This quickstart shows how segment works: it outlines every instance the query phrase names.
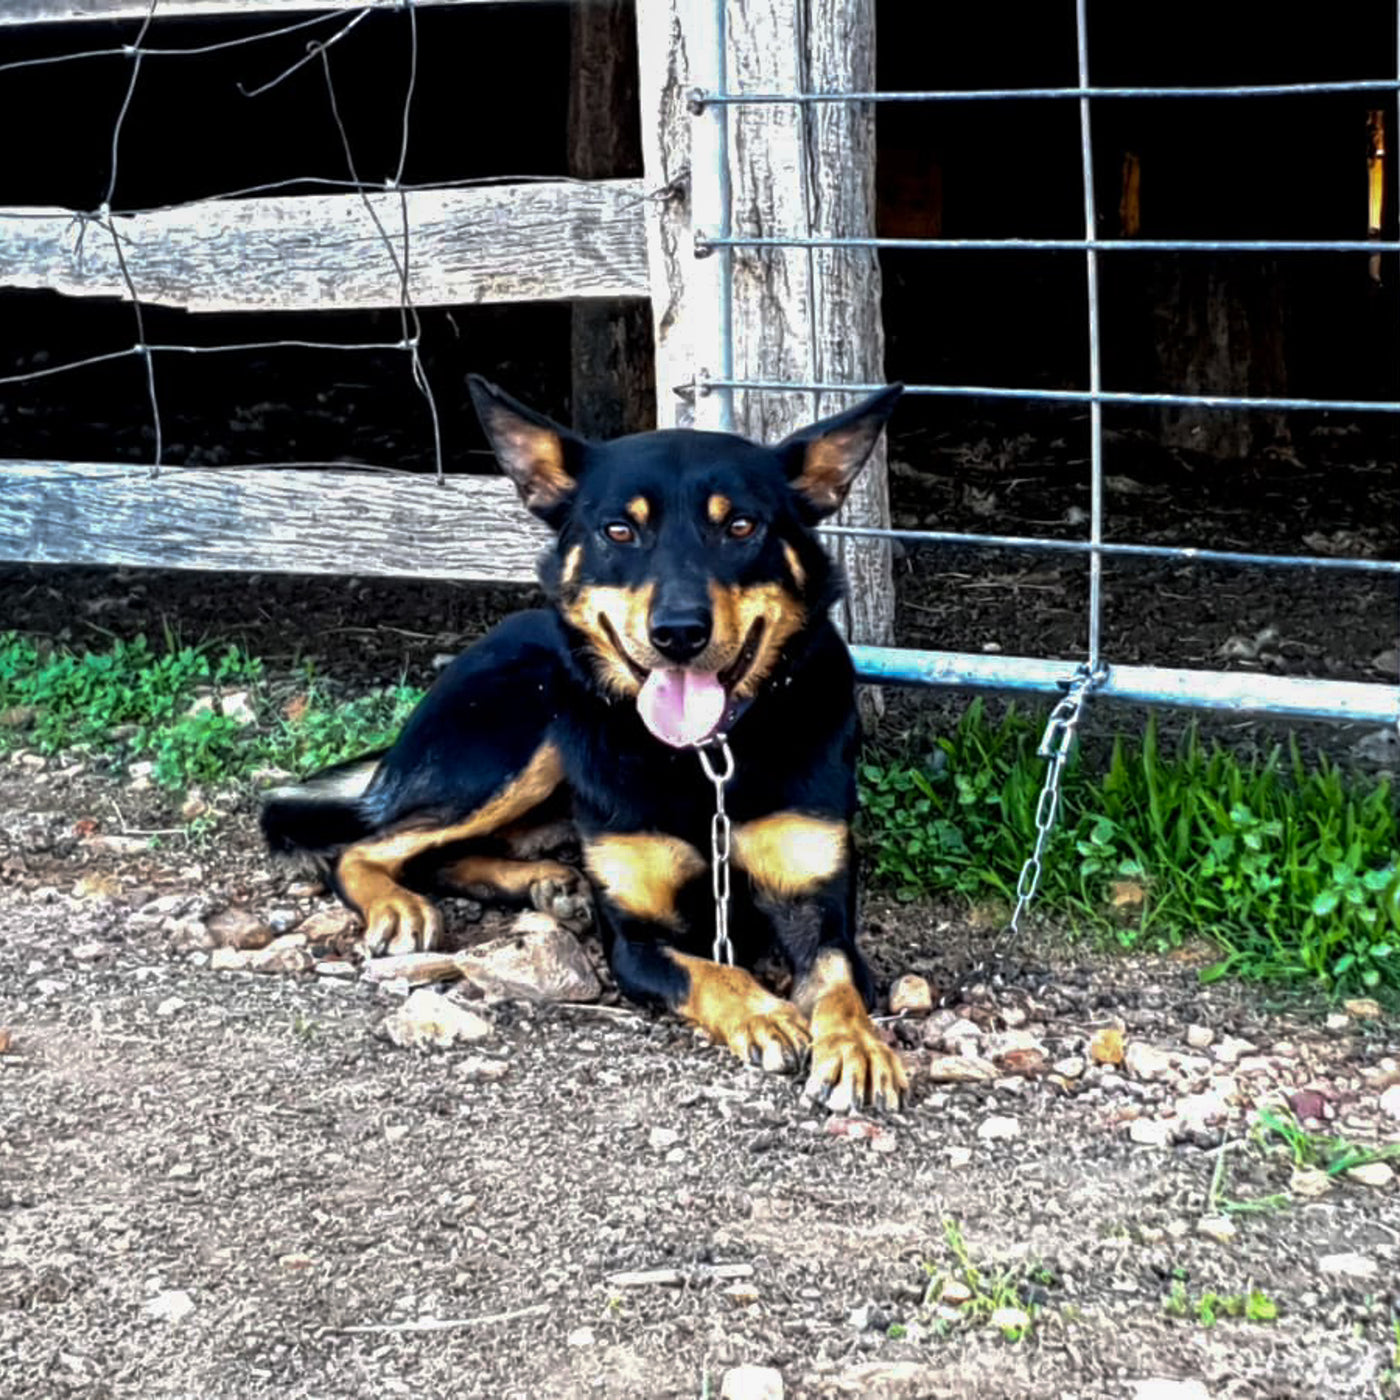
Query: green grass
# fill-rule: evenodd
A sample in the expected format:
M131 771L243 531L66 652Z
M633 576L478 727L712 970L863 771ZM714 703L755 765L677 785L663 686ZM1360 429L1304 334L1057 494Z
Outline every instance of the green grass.
M1267 1105L1259 1109L1254 1132L1256 1140L1265 1148L1281 1144L1290 1154L1293 1168L1322 1170L1329 1176L1335 1176L1352 1168L1378 1161L1385 1161L1400 1157L1400 1144L1389 1144L1374 1148L1359 1146L1344 1139L1308 1132L1286 1106Z
M1182 1318L1194 1317L1201 1327L1210 1328L1223 1318L1240 1319L1252 1322L1274 1322L1280 1312L1277 1302L1261 1290L1252 1287L1241 1293L1223 1294L1208 1289L1193 1298L1179 1272L1163 1302L1163 1311L1168 1316Z
M1081 929L1108 932L1125 946L1175 946L1191 936L1206 936L1222 949L1222 958L1207 975L1319 980L1338 989L1400 990L1400 845L1395 798L1387 780L1349 776L1327 762L1307 766L1294 747L1255 761L1201 742L1193 730L1174 753L1162 752L1152 723L1140 742L1119 739L1096 769L1074 757L1066 769L1059 822L1050 842L1037 905ZM1036 752L1041 727L1037 718L1014 712L993 724L976 701L954 729L917 760L898 750L867 758L860 770L863 840L876 883L907 897L954 894L972 903L1013 900L1018 873L1034 842L1034 815L1046 765Z
M388 744L423 692L403 685L340 701L309 671L287 705L274 706L266 693L262 662L235 647L186 646L168 636L159 650L141 636L130 642L116 641L107 650L76 653L43 650L28 637L0 632L0 750L23 745L47 755L73 751L110 754L122 763L150 760L153 782L176 793L196 784L220 784L246 779L260 767L300 773ZM244 693L254 716L251 724L216 709L192 710L200 694Z
M976 1263L958 1221L948 1217L943 1220L944 1240L949 1262L929 1263L923 1267L929 1278L924 1295L924 1308L929 1309L940 1301L949 1282L961 1284L971 1295L957 1307L966 1326L993 1324L1000 1314L1014 1312L1024 1320L1022 1325L999 1325L1005 1339L1017 1343L1034 1330L1040 1306L1033 1298L1033 1290L1055 1281L1048 1270L1027 1265L1017 1267L984 1265Z

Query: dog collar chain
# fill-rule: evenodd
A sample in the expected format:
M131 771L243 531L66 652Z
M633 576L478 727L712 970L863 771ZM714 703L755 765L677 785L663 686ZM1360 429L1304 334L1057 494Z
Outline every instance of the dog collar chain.
M697 750L702 769L715 788L715 810L711 822L712 885L715 903L715 934L713 948L713 961L723 965L733 965L734 953L728 926L730 879L731 823L725 809L725 790L735 771L734 759L725 734L721 732ZM718 769L711 754L717 752L723 767Z

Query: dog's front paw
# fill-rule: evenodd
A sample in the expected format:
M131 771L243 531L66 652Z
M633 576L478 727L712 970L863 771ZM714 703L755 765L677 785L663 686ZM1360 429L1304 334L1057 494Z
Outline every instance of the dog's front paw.
M592 923L592 907L588 887L582 877L571 873L568 878L546 878L535 881L530 888L531 903L536 910L548 914L565 927L575 933L582 933Z
M726 1040L730 1049L745 1062L775 1073L794 1073L801 1065L811 1044L811 1033L805 1016L791 1003L773 997L765 1007L745 1015L727 1029Z
M425 899L411 891L400 888L370 904L365 911L364 947L367 955L397 954L431 950L440 942L443 929L442 915L439 910Z
M870 1023L853 1020L817 1036L813 1046L811 1068L803 1093L822 1102L833 1112L842 1113L858 1108L871 1107L893 1111L898 1110L908 1089L908 1077L900 1055L879 1039Z

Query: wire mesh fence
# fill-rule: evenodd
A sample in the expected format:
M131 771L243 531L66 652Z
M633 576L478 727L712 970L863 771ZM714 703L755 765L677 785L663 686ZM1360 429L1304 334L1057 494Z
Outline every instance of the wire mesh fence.
M1260 253L1315 256L1396 254L1400 242L1375 236L1361 239L1100 238L1094 166L1094 110L1100 100L1250 99L1365 92L1400 97L1400 75L1358 80L1187 86L1095 86L1091 80L1088 0L1076 0L1074 12L1077 80L1073 85L884 91L735 91L724 86L724 6L715 7L698 64L709 81L692 92L697 162L710 159L713 168L697 170L695 254L714 263L713 281L727 283L729 256L738 251L791 250L895 250L945 256L965 252L1080 254L1084 257L1087 389L910 382L905 391L914 396L1086 405L1089 417L1091 503L1086 538L1075 540L937 530L833 527L832 534L885 538L919 546L962 546L1079 554L1088 564L1087 641L1082 662L856 646L858 667L866 679L1045 691L1064 690L1076 674L1096 675L1098 692L1118 698L1210 708L1245 709L1288 715L1400 723L1400 677L1395 685L1149 666L1115 666L1102 649L1103 561L1115 557L1159 558L1266 569L1367 573L1396 579L1395 631L1400 635L1400 560L1223 550L1201 545L1166 546L1104 539L1104 405L1392 415L1400 411L1400 398L1320 397L1133 391L1104 385L1100 259L1138 253L1243 255ZM824 104L992 103L1025 100L1077 104L1084 233L1081 238L815 237L810 226L760 235L734 233L726 200L727 114L742 106L792 105L805 121ZM732 394L810 392L817 412L823 395L879 387L824 379L749 378L733 374L733 326L727 297L716 297L711 343L696 346L701 375L696 420L721 428L733 421Z

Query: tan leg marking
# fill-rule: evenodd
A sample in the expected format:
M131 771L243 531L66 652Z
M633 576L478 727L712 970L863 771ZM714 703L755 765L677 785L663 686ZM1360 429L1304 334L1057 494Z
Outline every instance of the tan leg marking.
M544 744L518 774L470 817L445 827L408 829L353 845L341 856L336 872L341 889L365 921L364 945L371 954L431 949L441 938L442 916L425 898L403 887L397 879L407 862L423 853L457 841L487 835L524 815L551 794L563 780L562 756L552 744Z
M796 550L790 543L784 542L782 549L790 572L799 590L805 588L807 576Z
M533 885L549 880L562 884L576 878L576 872L560 862L549 860L520 860L502 857L472 855L440 868L436 877L445 884L478 898L504 897L514 899L528 899Z
M745 970L668 950L670 957L689 975L690 987L686 999L676 1008L680 1014L700 1027L714 1040L725 1044L738 1058L772 1072L795 1072L811 1040L806 1017L793 1004L768 992Z
M845 868L849 841L846 823L784 812L737 826L734 831L734 858L763 892L789 898L813 892Z
M679 922L675 904L678 891L708 867L697 850L679 838L653 833L602 835L586 843L583 862L591 878L622 911L637 918L677 928Z
M825 1102L834 1113L865 1106L898 1109L908 1088L908 1077L899 1055L878 1038L857 988L853 985L848 957L837 949L820 952L813 969L799 986L794 1001L810 1015L813 1044L811 1070L804 1092Z

